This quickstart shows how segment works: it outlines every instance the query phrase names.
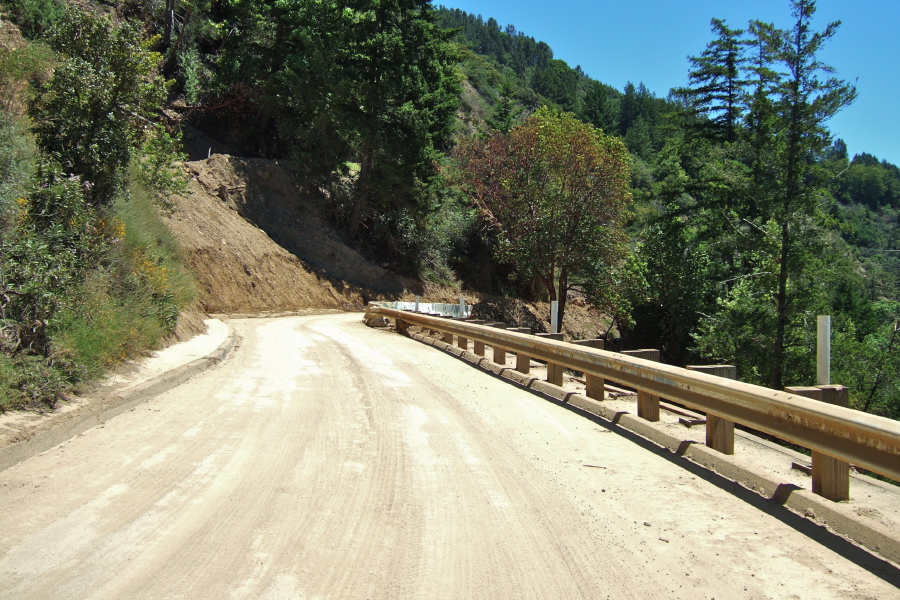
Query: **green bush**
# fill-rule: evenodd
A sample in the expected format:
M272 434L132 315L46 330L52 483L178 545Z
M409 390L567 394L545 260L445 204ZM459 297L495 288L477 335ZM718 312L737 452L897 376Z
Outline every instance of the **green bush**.
M118 198L100 224L106 234L109 246L101 265L92 271L79 288L75 300L59 315L52 333L55 357L63 357L84 369L83 375L95 377L105 369L127 358L158 347L165 337L173 333L181 310L192 302L196 295L196 280L183 265L177 241L158 215L152 193L134 183L128 198Z
M84 205L78 180L65 180L41 187L19 208L20 222L13 238L3 242L2 279L7 299L2 305L0 369L0 409L51 407L66 388L87 378L95 378L120 361L158 347L174 331L180 311L195 299L196 281L184 265L177 241L158 215L153 195L134 183L130 193L100 213ZM40 221L53 199L57 217ZM88 256L85 246L93 248Z
M11 356L0 352L0 413L10 410L24 408L42 410L53 407L68 385L69 381L67 374L55 364L47 362L43 357L30 355L19 355Z
M44 36L63 14L64 10L64 3L59 0L5 0L4 5L9 12L11 19L20 29L23 35L29 39L35 39Z

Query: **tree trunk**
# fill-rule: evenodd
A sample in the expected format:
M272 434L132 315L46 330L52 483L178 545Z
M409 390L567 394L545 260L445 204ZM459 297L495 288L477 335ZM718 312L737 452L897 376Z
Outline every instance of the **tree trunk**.
M790 235L789 230L789 225L785 220L782 224L780 263L778 278L778 289L776 295L776 327L773 352L773 358L774 362L770 386L773 389L779 390L783 389L784 366L785 356L785 336L787 320L787 295L786 290L789 273L788 267Z
M371 175L372 164L374 153L374 147L367 141L363 143L359 174L357 180L353 196L353 201L349 218L347 224L347 237L352 240L357 238L359 230L368 200L369 191L368 186Z
M567 269L563 268L560 272L558 283L558 287L557 300L558 304L557 309L557 321L559 329L559 332L562 332L563 326L563 318L566 306L568 287L568 276Z
M164 45L167 50L171 46L172 34L174 27L174 12L175 0L166 0L165 13L166 23L164 37Z

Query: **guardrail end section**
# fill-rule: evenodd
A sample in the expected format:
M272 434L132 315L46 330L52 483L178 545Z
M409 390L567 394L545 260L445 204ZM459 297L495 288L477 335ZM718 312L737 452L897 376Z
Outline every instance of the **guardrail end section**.
M368 310L367 310L363 318L363 321L367 326L375 328L381 328L388 327L390 323L388 318Z

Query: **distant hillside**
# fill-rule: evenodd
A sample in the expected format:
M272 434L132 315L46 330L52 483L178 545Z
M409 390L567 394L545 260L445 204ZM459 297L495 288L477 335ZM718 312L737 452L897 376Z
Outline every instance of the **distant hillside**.
M469 113L486 113L490 119L503 105L505 99L511 99L515 105L517 113L523 118L541 104L553 106L576 114L583 120L607 132L620 135L634 154L646 160L661 148L667 136L664 126L665 116L676 108L666 99L658 98L641 83L637 85L630 83L621 91L587 76L579 66L572 68L564 61L555 58L552 48L543 41L537 41L509 24L504 28L492 17L487 20L460 10L441 7L436 10L438 22L442 27L457 31L455 40L465 48L461 68L469 83L484 100L475 103L465 92L462 99L464 110Z

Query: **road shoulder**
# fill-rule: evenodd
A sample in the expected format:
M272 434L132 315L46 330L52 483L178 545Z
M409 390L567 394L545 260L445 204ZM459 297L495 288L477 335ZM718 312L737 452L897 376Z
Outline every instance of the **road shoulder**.
M149 399L167 391L223 361L235 346L236 339L229 326L219 319L206 319L207 333L168 347L132 365L127 371L113 375L88 396L67 398L55 411L44 413L17 411L0 416L0 471L53 447L126 411Z

